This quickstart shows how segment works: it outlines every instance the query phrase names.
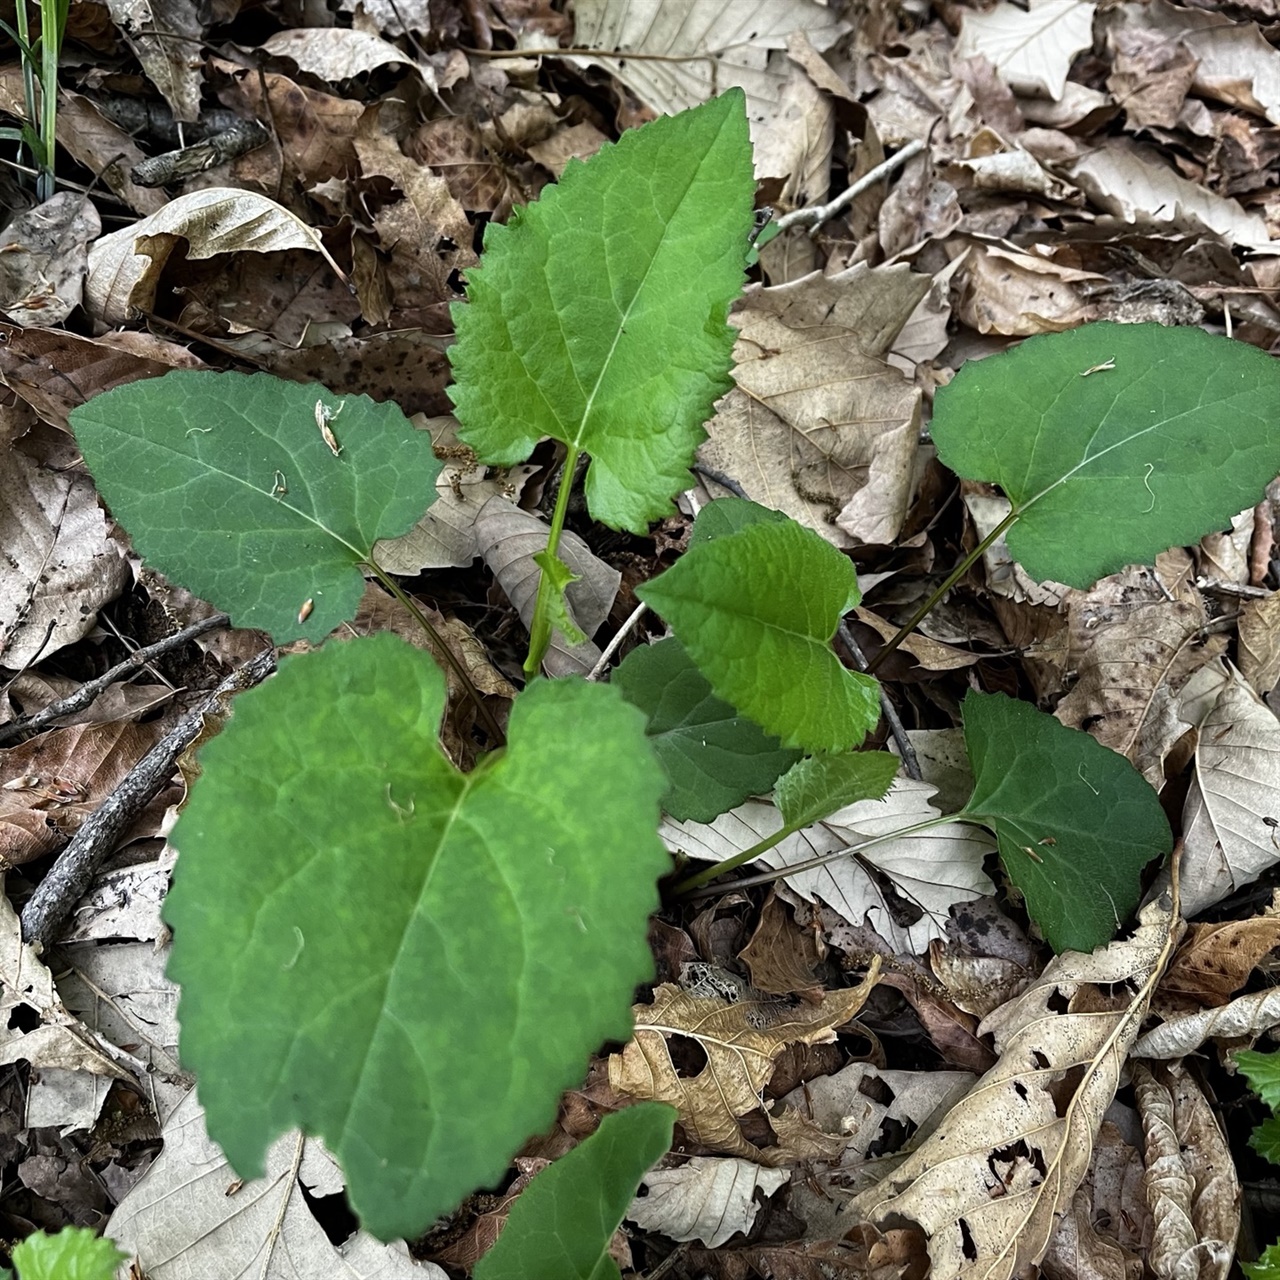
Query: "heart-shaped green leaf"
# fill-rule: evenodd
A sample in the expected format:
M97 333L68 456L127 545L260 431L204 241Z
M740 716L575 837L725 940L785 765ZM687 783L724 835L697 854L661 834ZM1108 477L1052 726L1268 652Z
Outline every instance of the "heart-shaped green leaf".
M750 522L736 532L694 542L672 568L635 591L667 621L716 694L784 743L810 751L843 750L858 744L881 716L877 681L844 668L829 644L843 615L860 601L855 572L847 557L822 538L790 520Z
M647 732L671 783L662 803L664 810L674 818L709 821L755 794L769 792L776 780L800 758L799 751L789 750L718 697L675 637L635 649L615 670L611 681L648 716Z
M1276 431L1276 407L1280 402L1280 361L1251 346L1193 328L1099 323L1029 339L1010 351L964 365L950 384L938 392L931 431L940 459L962 477L999 483L1012 502L1017 521L1007 535L1011 552L1033 577L1084 587L1132 562L1149 562L1170 546L1195 543L1207 532L1227 527L1235 514L1257 502L1268 479L1280 471L1280 431Z
M397 406L360 397L337 397L321 386L293 384L270 376L183 370L114 388L72 411L70 421L98 488L148 564L227 611L237 625L264 629L280 644L301 637L317 641L355 613L364 585L360 567L378 539L405 534L433 501L440 463L433 455L429 433L414 429Z
M321 1137L344 1168L353 1207L369 1230L383 1239L417 1234L476 1187L495 1184L525 1138L552 1122L559 1093L581 1078L589 1053L606 1040L630 1036L632 989L652 972L645 927L667 860L656 832L664 776L644 738L642 715L611 688L575 681L535 682L514 705L507 750L467 776L457 772L435 744L445 697L444 678L428 656L385 633L284 660L278 676L239 697L228 728L200 752L204 773L172 836L181 856L164 913L175 935L169 975L182 985L180 1012L182 1060L198 1074L209 1132L242 1176L260 1176L269 1142L295 1124Z
M1091 951L1111 939L1138 903L1142 868L1172 849L1171 830L1156 793L1128 760L1031 705L1001 694L968 693L962 708L966 744L975 775L974 792L959 816L987 825L996 835L1002 862L1011 881L1023 893L1028 911L1055 950Z
M671 497L690 485L689 469L715 400L731 387L729 371L736 332L727 323L728 309L742 287L752 221L753 171L743 94L735 88L705 105L625 133L616 145L606 145L585 165L574 161L537 202L515 211L508 225L488 225L482 266L466 273L468 303L452 308L458 340L449 352L457 385L451 389L463 438L486 461L506 465L523 461L545 435L593 457L586 479L587 503L596 520L638 533L671 510Z
M779 779L774 798L785 825L790 831L798 831L846 807L863 801L882 799L892 785L902 761L888 752L857 752L809 758L801 761Z
M474 1280L620 1280L620 1270L608 1251L611 1240L633 1199L642 1177L670 1147L676 1110L661 1103L641 1103L605 1117L596 1132L534 1178L516 1200L496 1244L474 1267Z

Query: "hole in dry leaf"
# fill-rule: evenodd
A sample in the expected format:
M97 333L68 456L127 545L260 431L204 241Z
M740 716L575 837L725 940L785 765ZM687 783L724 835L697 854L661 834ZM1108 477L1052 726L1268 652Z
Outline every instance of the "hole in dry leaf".
M879 1077L868 1075L859 1080L857 1091L862 1095L886 1107L892 1104L896 1095L888 1083Z
M919 1127L911 1120L900 1120L887 1116L881 1123L877 1136L867 1148L867 1158L874 1158L895 1153L902 1150Z
M971 1262L977 1261L977 1250L969 1226L964 1218L959 1218L958 1224L961 1234L963 1252L966 1259Z
M345 1192L341 1191L328 1195L320 1196L313 1194L300 1178L298 1185L303 1197L313 1217L325 1233L331 1244L340 1247L358 1231L359 1223L350 1208Z
M38 1011L28 1005L18 1004L11 1011L7 1025L8 1029L26 1033L35 1031L41 1024L41 1019Z
M697 1040L681 1035L672 1035L667 1038L668 1052L678 1075L689 1077L695 1076L705 1069L708 1063L707 1053Z

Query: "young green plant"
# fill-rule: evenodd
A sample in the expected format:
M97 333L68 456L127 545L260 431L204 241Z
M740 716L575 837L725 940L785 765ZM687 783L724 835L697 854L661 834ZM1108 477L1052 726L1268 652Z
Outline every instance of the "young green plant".
M463 775L437 745L447 687L432 658L388 634L355 639L284 659L275 678L240 697L228 727L201 750L202 774L172 836L180 855L165 915L175 931L170 973L181 985L181 1054L198 1077L209 1130L242 1176L259 1174L271 1139L294 1124L322 1137L344 1167L354 1210L378 1236L415 1235L477 1187L495 1184L526 1137L551 1124L558 1099L602 1042L630 1035L632 991L652 975L645 929L670 858L657 834L661 810L705 820L773 787L790 830L889 788L896 762L857 748L880 716L876 681L842 666L830 645L841 617L861 599L849 559L812 531L751 503L715 502L699 515L688 553L639 592L673 629L655 657L631 655L614 685L534 678L513 706L506 744ZM453 391L463 438L491 465L520 463L544 436L566 450L526 669L536 673L554 628L572 634L558 546L578 457L587 455L586 504L594 520L638 533L673 509L717 396L729 387L733 332L726 321L749 254L753 181L744 99L738 91L626 135L488 236L457 317ZM428 504L439 468L427 440L393 407L257 375L182 373L114 389L72 413L77 440L105 498L147 562L277 641L321 640L355 612L367 574L404 596L375 560L375 542L406 532ZM1002 356L965 370L938 395L939 447L961 474L1003 482L1025 530L1055 513L1050 533L1022 544L1037 572L1077 580L1191 535L1190 519L1166 519L1212 433L1228 429L1249 459L1195 506L1196 537L1250 503L1280 465L1257 406L1280 386L1261 354L1229 342L1147 327L1099 326L1023 344L1043 377ZM1053 945L1088 950L1108 940L1137 903L1142 868L1172 844L1157 796L1126 760L1022 702L974 693L962 709L977 786L962 815L995 831L1006 873ZM1093 482L1107 488L1106 508L1151 494L1111 537L1074 531L1061 511L1092 502ZM1142 363L1181 366L1177 378L1129 376ZM1120 372L1108 395L1095 380Z

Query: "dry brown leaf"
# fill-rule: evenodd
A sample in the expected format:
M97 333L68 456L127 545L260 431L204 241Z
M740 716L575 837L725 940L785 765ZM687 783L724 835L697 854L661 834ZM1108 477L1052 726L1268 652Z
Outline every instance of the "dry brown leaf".
M1022 964L1002 957L971 954L953 945L944 944L939 938L930 942L929 959L930 967L954 1003L965 1012L981 1018L1018 995L1031 981L1032 975Z
M169 201L162 189L139 187L131 182L129 175L134 165L143 160L145 155L130 134L104 116L96 104L81 94L59 90L56 135L57 144L84 167L95 174L125 206L144 216L153 213Z
M928 1234L933 1280L967 1277L1007 1280L1041 1261L1055 1226L1087 1172L1093 1140L1116 1088L1158 978L1175 944L1178 926L1167 898L1143 909L1135 935L1090 955L1068 952L1054 959L1029 989L985 1019L979 1031L992 1033L1001 1059L950 1112L945 1125L913 1151L896 1170L852 1202L851 1213L876 1225L916 1223Z
M268 197L239 189L214 187L182 195L142 221L98 239L89 250L89 272L85 288L85 309L108 325L124 324L136 309L152 311L160 274L179 240L186 240L186 256L190 260L242 252L264 253L289 249L305 249L319 253L338 275L342 274L315 231Z
M0 491L5 495L0 510L0 543L6 550L0 569L0 658L8 668L19 669L82 638L96 625L98 610L122 593L131 577L122 544L111 536L111 526L100 506L92 484L85 474L42 468L18 448L0 448Z
M0 864L18 865L63 847L92 812L111 794L136 763L157 742L169 725L162 719L142 725L126 722L74 726L52 731L5 751L0 761ZM164 806L164 794L146 810L152 835Z
M1173 598L1156 570L1136 565L1104 579L1087 592L1071 592L1068 598L1068 668L1078 673L1077 683L1057 707L1056 717L1071 728L1085 729L1104 745L1127 757L1157 791L1163 786L1165 758L1176 742L1192 727L1179 714L1178 695L1194 672L1225 651L1227 637L1202 633L1208 619L1202 595L1184 587Z
M1237 625L1238 633L1238 658L1242 676L1259 696L1265 696L1280 683L1280 592L1273 592L1264 598L1242 601Z
M1029 336L1073 328L1091 318L1090 306L1075 287L1080 282L1106 279L1096 273L1064 267L1037 255L1005 249L993 244L974 245L958 275L960 294L958 313L964 322L984 334L993 333L1014 336Z
M739 959L748 966L752 986L771 995L798 995L811 1000L820 1000L824 991L813 973L825 956L825 947L813 930L800 927L786 904L772 891L761 911L759 922L748 944L739 954Z
M1145 1132L1146 1193L1154 1223L1153 1242L1147 1261L1159 1280L1223 1280L1232 1264L1240 1225L1240 1190L1231 1154L1209 1104L1194 1079L1179 1064L1150 1066L1140 1061L1132 1065L1134 1089Z
M827 278L817 273L783 286L750 292L734 315L741 332L735 348L735 388L721 402L699 456L705 463L734 477L754 500L785 512L841 547L859 540L888 544L897 533L906 514L918 443L920 392L883 358L931 281L904 266L870 269L861 265Z
M916 659L921 666L930 671L943 671L963 669L979 661L979 656L929 638L918 633L913 633L898 647ZM898 632L899 628L867 609L859 606L854 612L857 620L875 631L883 640L888 641Z
M138 59L151 82L166 100L177 121L192 122L198 119L202 84L204 30L196 0L106 0L112 19L124 40Z
M689 1137L705 1148L745 1157L767 1165L784 1164L795 1155L782 1145L761 1150L745 1138L738 1119L762 1106L762 1090L773 1072L774 1062L789 1043L825 1043L835 1039L835 1028L850 1020L863 1006L879 975L877 960L857 988L828 992L820 1003L804 1003L793 1009L785 1001L733 1000L715 996L697 996L670 983L655 987L653 1004L635 1006L635 1034L623 1051L609 1058L609 1085L636 1098L668 1102L679 1110L679 1122ZM692 1038L706 1054L706 1064L694 1076L683 1076L673 1061L668 1037Z
M1065 89L1067 74L1076 54L1092 46L1095 5L1077 0L1031 0L1025 10L1005 0L987 13L966 12L955 52L957 57L986 56L1009 86L1023 96L1062 99Z
M761 1275L777 1280L924 1280L929 1266L919 1232L898 1230L881 1233L867 1227L854 1228L847 1239L770 1245L754 1245L738 1249L690 1250L685 1257L695 1274L708 1276L712 1280L757 1280Z
M1213 1007L1225 1005L1244 984L1264 957L1280 946L1280 915L1273 895L1273 905L1265 914L1241 920L1191 925L1161 983L1160 993L1192 1000L1201 1005Z

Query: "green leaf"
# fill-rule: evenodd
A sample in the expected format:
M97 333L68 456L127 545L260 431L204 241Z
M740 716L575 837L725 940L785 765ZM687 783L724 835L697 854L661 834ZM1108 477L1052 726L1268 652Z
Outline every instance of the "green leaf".
M938 392L931 431L940 459L961 477L999 483L1020 517L1007 536L1011 552L1034 579L1052 579L1083 588L1129 563L1150 561L1169 546L1196 543L1205 532L1227 527L1235 514L1257 502L1268 479L1280 471L1280 433L1275 430L1275 405L1280 402L1280 362L1254 347L1193 328L1098 323L1029 339L1008 352L965 364L950 384Z
M742 288L755 185L743 94L736 88L702 106L625 133L616 145L606 145L585 165L571 160L558 184L545 190L537 202L515 211L507 226L489 223L481 267L466 272L468 303L452 308L458 341L449 350L456 385L451 390L463 438L484 460L506 466L525 460L540 437L549 436L593 457L585 484L588 507L596 520L638 533L671 510L671 497L691 484L689 470L715 400L729 389L734 330L727 324L728 309Z
M1173 845L1169 826L1156 793L1124 757L1030 705L1001 694L968 693L962 708L966 743L975 774L974 793L960 815L988 826L996 835L1004 870L1025 898L1027 909L1055 950L1090 952L1109 940L1138 903L1141 871L1152 859L1167 854Z
M1280 1280L1280 1243L1269 1245L1257 1262L1251 1263L1241 1262L1241 1268L1249 1280Z
M11 1259L17 1271L18 1280L113 1280L118 1264L127 1257L112 1241L86 1228L66 1227L52 1236L40 1230L25 1239L13 1249Z
M749 500L727 497L707 504L699 511L690 535L689 546L695 546L734 533L753 524L764 523L786 523L790 518L784 513L758 504Z
M336 397L321 386L293 384L270 376L185 370L115 388L71 411L70 422L99 490L147 563L228 612L237 625L267 630L279 644L301 637L318 640L354 614L364 586L361 568L377 540L407 533L433 499L440 462L433 456L429 432L415 430L395 404L376 404L366 397ZM335 457L320 430L327 410L327 426L341 452Z
M467 776L457 772L435 744L445 699L444 678L430 657L385 633L284 660L278 676L239 697L227 729L200 752L204 772L172 838L181 853L164 914L175 934L169 973L182 987L180 1010L182 1060L197 1073L209 1131L242 1177L261 1176L269 1142L295 1124L321 1137L345 1170L353 1209L379 1238L413 1237L477 1186L493 1185L526 1137L552 1123L561 1091L580 1080L589 1054L604 1041L630 1036L632 992L651 972L646 916L657 906L656 879L670 866L656 832L664 776L643 735L643 716L612 689L579 681L534 682L514 704L507 750Z
M647 733L670 782L661 807L678 820L709 821L754 795L770 791L776 780L800 758L800 752L782 748L780 743L715 695L677 639L673 637L636 649L614 670L612 681L629 701L648 715Z
M1242 1051L1234 1054L1237 1065L1255 1093L1276 1112L1280 1114L1280 1051L1265 1053L1253 1051Z
M810 758L801 761L779 780L774 798L788 828L795 830L808 826L849 805L862 801L884 799L902 763L897 757L887 752L863 752Z
M1275 1164L1280 1165L1280 1116L1271 1116L1257 1126L1250 1138L1250 1146L1265 1158Z
M733 533L691 546L674 566L635 592L667 621L717 695L781 740L784 746L814 751L842 751L858 744L880 718L878 686L873 678L845 669L829 645L842 616L860 600L854 569L843 553L794 521L754 522Z
M577 625L570 612L566 592L569 586L580 579L580 575L574 574L566 564L551 552L544 550L534 554L532 558L545 575L549 592L549 615L552 625L560 631L569 645L574 646L584 644L588 637Z
M605 1117L595 1133L533 1179L517 1199L497 1242L474 1268L474 1280L619 1280L620 1272L607 1249L635 1194L642 1177L670 1147L676 1110L659 1103L641 1103Z

